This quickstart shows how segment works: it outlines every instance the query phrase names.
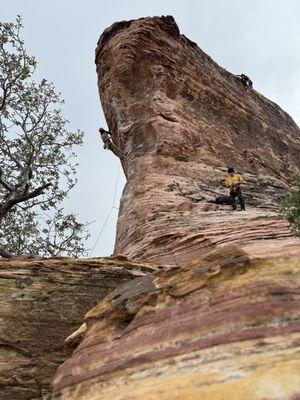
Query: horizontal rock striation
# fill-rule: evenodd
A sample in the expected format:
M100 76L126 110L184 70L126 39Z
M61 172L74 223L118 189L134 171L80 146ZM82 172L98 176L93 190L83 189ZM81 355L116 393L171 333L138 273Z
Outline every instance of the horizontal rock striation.
M270 233L278 223L278 229L288 236L288 230L275 213L278 201L286 191L292 175L300 171L300 131L289 115L275 104L254 90L244 88L238 78L220 67L194 43L179 33L178 28L172 17L156 17L116 23L102 33L96 52L99 91L104 112L114 141L122 152L121 160L127 181L121 202L117 230L115 253L127 255L133 259L173 265L186 265L207 248L213 249L218 243L212 237L211 230L220 237L237 222L235 217L232 223L228 207L214 207L207 202L225 193L224 182L228 165L237 168L244 176L246 182L244 192L249 212L237 218L245 228L243 242L251 242L255 237L251 233L261 229L262 224ZM233 234L240 241L239 231ZM248 239L245 231L251 232Z
M184 268L173 268L140 278L107 296L101 303L86 314L87 333L71 358L60 367L54 379L54 399L99 400L172 400L208 399L215 400L231 399L258 400L296 399L300 389L300 359L299 355L300 333L300 251L299 240L290 239L279 242L267 241L241 249L238 245L230 244L207 253Z
M117 23L102 33L96 52L96 60L101 100L113 139L120 150L122 164L127 180L120 207L115 252L156 264L156 271L126 284L112 292L86 314L84 323L68 340L80 342L73 355L60 366L53 380L53 400L225 400L297 400L300 394L299 357L300 331L300 240L292 237L288 224L277 214L278 202L290 185L292 175L300 169L300 131L290 117L276 105L252 89L245 90L238 78L221 68L194 43L181 35L172 17L156 17ZM229 164L242 172L245 182L243 189L246 198L247 212L233 213L229 206L211 205L210 200L225 193L224 180Z
M28 260L14 259L8 261L0 260L0 400L45 400L50 399L50 382L56 369L72 352L64 345L65 338L79 326L85 313L99 302L102 298L121 284L129 281L153 269L149 267L109 258L84 260L62 259L51 259L47 260L37 259Z

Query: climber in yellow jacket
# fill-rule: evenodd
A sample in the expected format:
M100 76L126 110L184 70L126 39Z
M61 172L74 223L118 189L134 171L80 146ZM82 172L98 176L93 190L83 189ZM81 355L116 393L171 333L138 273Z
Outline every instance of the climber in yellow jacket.
M233 168L228 168L228 176L225 181L226 187L230 188L229 189L230 195L230 201L234 211L235 210L237 209L236 201L236 197L238 197L239 203L240 203L241 211L245 211L245 204L240 187L243 182L243 179L241 175L237 174Z

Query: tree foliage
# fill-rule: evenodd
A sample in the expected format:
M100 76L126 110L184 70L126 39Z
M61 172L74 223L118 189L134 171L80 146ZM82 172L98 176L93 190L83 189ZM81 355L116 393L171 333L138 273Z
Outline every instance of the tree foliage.
M65 215L61 204L76 183L75 172L76 168L74 146L82 144L83 133L79 131L71 132L66 129L68 121L63 118L61 108L63 101L55 89L53 84L45 79L37 82L32 78L37 66L35 58L27 54L20 33L22 26L22 19L18 16L15 23L0 23L0 256L18 255L31 253L46 256L62 255L77 256L84 254L83 240L87 238L86 225L78 222L73 214Z
M281 204L281 211L282 213L290 223L293 231L296 236L300 236L300 175L295 177L294 186L290 190L288 196L284 198Z

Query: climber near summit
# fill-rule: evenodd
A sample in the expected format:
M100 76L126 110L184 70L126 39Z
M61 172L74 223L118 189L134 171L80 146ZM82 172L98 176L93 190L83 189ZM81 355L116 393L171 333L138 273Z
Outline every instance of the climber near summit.
M104 149L108 149L114 153L117 157L120 157L122 155L122 151L114 144L111 137L111 133L108 131L107 131L101 127L99 130L100 135L103 142L103 147Z
M236 202L236 198L237 196L240 204L241 210L241 211L245 211L245 205L240 186L243 182L243 180L242 176L236 173L235 172L234 168L230 167L229 169L228 167L228 176L226 179L225 183L227 188L229 188L230 200L230 202L233 208L233 210L237 210Z
M253 88L251 87L253 87L253 83L251 79L247 76L244 74L240 74L242 75L237 75L237 76L241 81L241 82L245 89L247 89L247 87Z

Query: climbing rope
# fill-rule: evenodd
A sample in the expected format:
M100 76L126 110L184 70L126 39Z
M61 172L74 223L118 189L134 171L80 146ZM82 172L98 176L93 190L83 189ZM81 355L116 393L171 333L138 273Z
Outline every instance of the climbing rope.
M94 250L97 245L100 238L112 213L112 212L114 209L118 210L118 207L115 206L115 203L118 185L120 169L120 163L119 161L117 174L116 181L114 191L113 201L112 206L110 210L102 227L101 228L93 247L91 251L90 252L89 256L90 258Z

